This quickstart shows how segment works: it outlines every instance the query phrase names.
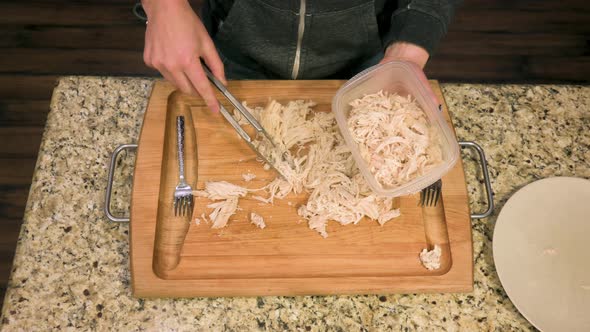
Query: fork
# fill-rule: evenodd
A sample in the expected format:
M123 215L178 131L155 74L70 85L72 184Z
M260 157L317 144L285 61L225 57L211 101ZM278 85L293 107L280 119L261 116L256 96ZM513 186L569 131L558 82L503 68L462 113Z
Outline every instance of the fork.
M174 191L174 212L175 216L183 216L188 215L192 218L193 205L194 203L191 186L186 183L184 168L184 116L177 116L176 120L177 142L178 159L179 169L179 182Z
M419 206L436 206L440 198L442 187L442 182L439 178L439 180L427 187L421 190L420 197Z

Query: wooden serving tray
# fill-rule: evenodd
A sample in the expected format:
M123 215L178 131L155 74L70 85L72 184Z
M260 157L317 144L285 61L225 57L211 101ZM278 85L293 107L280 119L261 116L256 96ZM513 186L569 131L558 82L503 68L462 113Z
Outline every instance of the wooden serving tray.
M200 98L183 95L166 82L160 81L155 84L144 119L137 155L132 196L130 244L132 283L134 295L138 297L252 296L273 295L346 294L438 292L466 292L472 290L473 276L471 226L462 160L443 179L442 204L425 210L417 205L418 194L397 199L402 215L381 227L376 221L364 220L357 225L342 226L334 222L329 223L327 229L329 237L325 239L307 226L307 222L297 215L297 207L306 201L307 194L289 196L271 206L247 197L240 199L240 208L224 229L211 229L210 224L173 216L172 193L177 180L174 120L177 115L186 115L186 158L188 182L202 190L206 181L227 181L251 188L260 188L277 176L271 171L265 171L255 159L255 155L220 115L211 113ZM316 111L330 111L332 97L343 81L232 81L228 88L241 100L247 101L249 105L265 105L270 97L283 102L298 99L311 99L318 103ZM419 252L429 244L439 244L443 249L442 267L438 270L428 272L418 259ZM250 211L264 216L267 228L260 230L249 222ZM209 212L207 199L197 198L194 217ZM257 179L246 183L241 176L247 172L257 174ZM431 82L440 100L444 100L437 82ZM452 124L444 104L445 119ZM223 96L217 98L225 104Z

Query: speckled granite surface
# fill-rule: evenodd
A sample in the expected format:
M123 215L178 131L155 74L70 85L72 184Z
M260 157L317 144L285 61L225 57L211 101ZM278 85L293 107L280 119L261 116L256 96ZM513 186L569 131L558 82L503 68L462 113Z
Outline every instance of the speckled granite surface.
M590 178L590 135L584 134L590 132L590 87L566 86L464 85L444 84L444 93L455 120L459 139L478 141L487 151L498 209L492 218L473 221L475 264L475 291L470 294L456 294L299 297L161 299L145 300L132 298L128 265L128 226L108 223L103 212L108 156L116 145L136 141L152 81L143 79L68 77L61 80L55 92L28 202L8 290L2 313L1 329L29 331L71 330L130 331L134 330L211 331L289 330L306 331L465 330L529 330L534 329L515 309L501 287L492 262L491 241L495 217L505 201L515 190L539 178L564 175ZM473 210L481 210L483 206L482 185L476 178L477 167L466 152L464 156ZM129 182L121 181L122 185L116 189L120 195L129 189ZM113 204L119 209L125 209L121 200Z

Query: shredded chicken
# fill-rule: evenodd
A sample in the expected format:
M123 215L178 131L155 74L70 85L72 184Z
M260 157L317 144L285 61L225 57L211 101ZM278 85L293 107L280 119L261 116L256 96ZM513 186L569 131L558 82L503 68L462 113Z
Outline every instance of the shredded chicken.
M393 208L392 199L378 197L372 194L363 178L360 174L349 150L341 136L332 113L322 112L313 112L312 107L316 105L310 101L296 100L283 105L272 100L263 111L256 111L260 122L279 147L275 149L267 140L259 140L254 143L262 154L275 161L274 166L284 175L285 179L278 177L264 188L268 194L266 199L256 198L272 204L275 199L282 199L292 192L296 194L306 191L310 193L307 203L299 207L298 214L307 220L310 228L327 237L326 224L331 220L344 224L356 224L364 217L368 217L382 224L399 215L399 210ZM287 151L287 159L292 160L293 168L282 157L283 151Z
M384 225L387 222L391 220L400 216L400 212L399 209L394 209L392 210L387 211L380 213L380 214L377 219L377 220L380 225Z
M235 213L238 208L238 201L239 197L243 197L247 194L249 190L243 187L224 181L210 181L205 183L205 190L196 190L192 192L197 196L204 197L216 201L206 206L214 210L209 214L209 218L213 223L212 228L221 228L226 226L231 216ZM201 219L207 221L206 216L202 214Z
M256 119L260 119L260 113L263 112L264 108L259 106L257 107L251 108L246 101L243 101L242 104ZM245 117L243 117L241 113L236 109L234 109L233 114L234 117L237 121L240 126L248 125L250 124Z
M243 175L242 173L242 178L247 182L251 181L256 178L256 175L252 173L244 173Z
M419 256L422 264L426 269L431 270L435 270L440 268L440 261L442 253L441 246L435 245L433 249L429 251L426 248L421 251Z
M353 158L340 133L332 113L313 111L314 102L301 100L293 101L283 105L273 100L263 109L259 107L252 109L245 105L258 120L273 139L279 149L273 147L269 141L259 137L253 143L263 155L269 159L286 178L277 177L270 183L261 189L248 189L223 181L206 183L206 189L195 194L215 200L223 200L209 205L214 210L210 216L214 228L224 227L237 208L238 199L245 196L250 192L263 191L266 195L255 194L252 198L268 204L273 204L276 199L284 199L291 193L309 192L309 200L298 208L298 214L308 222L308 226L324 237L328 236L326 226L329 221L335 221L343 225L359 223L366 216L382 225L400 215L399 209L394 208L392 198L374 196L357 168ZM251 223L256 218L251 214ZM291 160L293 167L285 159ZM287 156L283 159L285 150ZM239 123L244 123L242 118Z
M248 193L248 189L225 181L210 181L205 183L205 190L201 191L193 191L193 193L199 196L206 197L213 200L227 199L235 197L244 197Z
M255 225L259 228L264 229L266 226L263 217L253 212L252 212L250 216L250 222Z
M429 124L425 113L411 96L405 97L380 91L374 94L369 94L350 103L351 109L349 115L348 124L352 137L357 143L362 158L367 162L369 169L379 183L385 187L396 187L404 184L423 174L442 163L442 153L436 132Z
M239 197L235 196L230 198L212 203L207 206L209 208L214 208L213 212L209 216L213 223L212 228L216 229L225 227L228 223L229 219L235 212L238 206L238 198Z

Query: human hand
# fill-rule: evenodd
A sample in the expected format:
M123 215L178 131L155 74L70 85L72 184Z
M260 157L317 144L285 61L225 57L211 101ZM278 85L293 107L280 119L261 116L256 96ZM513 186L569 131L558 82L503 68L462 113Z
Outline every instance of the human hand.
M220 105L206 76L201 63L202 58L216 77L226 84L223 64L209 35L201 21L186 0L143 0L142 3L148 17L148 22L145 36L144 61L148 66L156 69L169 81L184 93L191 94L200 94L212 111L218 111Z
M431 87L426 76L423 71L423 69L429 57L429 55L425 49L417 45L405 42L397 42L392 44L386 49L384 57L379 63L385 63L391 61L403 61L407 63L415 69L419 79L425 87L429 96L437 106L441 104Z

